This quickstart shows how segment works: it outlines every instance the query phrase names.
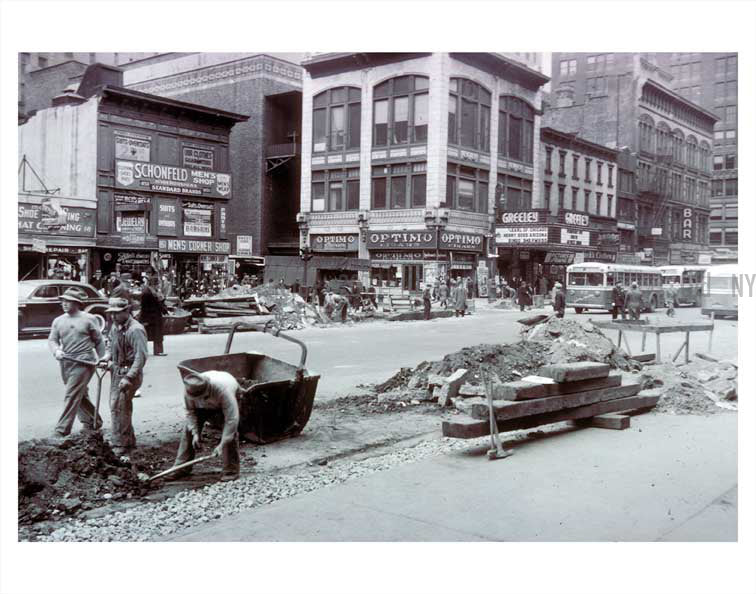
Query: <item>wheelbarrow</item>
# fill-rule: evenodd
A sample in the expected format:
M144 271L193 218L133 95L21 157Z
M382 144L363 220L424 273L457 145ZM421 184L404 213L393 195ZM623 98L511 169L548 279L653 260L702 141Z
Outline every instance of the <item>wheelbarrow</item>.
M253 443L264 444L299 435L309 420L320 375L310 375L305 368L307 353L306 345L298 340L270 327L237 322L230 329L223 355L198 358L181 361L178 367L182 378L190 374L214 370L228 372L236 378L241 387L238 397L240 415L239 434ZM265 332L298 345L301 349L300 364L296 365L259 353L251 352L230 354L234 334L238 329ZM217 418L211 419L210 424L216 427L222 427L222 415L219 411Z

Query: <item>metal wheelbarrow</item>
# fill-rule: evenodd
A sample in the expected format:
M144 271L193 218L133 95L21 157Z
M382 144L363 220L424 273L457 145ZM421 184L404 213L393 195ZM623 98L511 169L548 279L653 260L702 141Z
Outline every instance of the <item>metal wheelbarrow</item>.
M307 349L304 343L269 327L237 322L231 326L223 355L198 358L181 361L178 367L182 378L191 373L200 373L211 370L226 371L235 377L242 387L238 396L240 415L239 434L254 443L264 444L295 436L301 433L309 420L320 375L310 375L305 368ZM230 354L231 345L236 331L241 328L254 331L268 332L275 336L297 344L302 351L298 366L260 353L251 352ZM218 418L210 421L212 426L222 427L222 415L218 412Z

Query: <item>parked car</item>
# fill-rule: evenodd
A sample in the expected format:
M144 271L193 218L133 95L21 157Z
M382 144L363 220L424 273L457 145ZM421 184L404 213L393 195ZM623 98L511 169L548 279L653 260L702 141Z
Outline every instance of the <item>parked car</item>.
M74 281L48 279L18 281L18 336L49 333L53 320L58 316L63 313L60 296L67 290L71 288L77 288L87 296L84 302L83 310L100 317L102 328L105 324L105 311L107 307L107 299L101 296L94 287L88 284Z

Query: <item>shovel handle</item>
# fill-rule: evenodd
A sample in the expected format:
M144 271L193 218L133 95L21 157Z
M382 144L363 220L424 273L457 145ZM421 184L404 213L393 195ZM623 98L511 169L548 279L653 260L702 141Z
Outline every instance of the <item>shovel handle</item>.
M201 462L209 460L215 457L215 454L211 454L206 456L194 459L168 469L159 473L148 479L148 482L167 475L181 469L187 468Z

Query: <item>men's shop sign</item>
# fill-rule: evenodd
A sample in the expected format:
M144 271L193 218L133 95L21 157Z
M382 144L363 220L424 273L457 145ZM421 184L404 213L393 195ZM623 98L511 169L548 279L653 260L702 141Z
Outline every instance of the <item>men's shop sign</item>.
M439 249L448 249L460 251L467 251L482 252L484 244L484 239L482 235L468 233L448 232L445 231L440 233L439 240Z
M358 251L358 234L325 234L321 235L312 235L312 248L314 251L327 252L354 252Z
M435 233L429 231L407 232L391 232L389 231L383 232L372 231L368 233L367 244L368 249L434 249L436 246L436 237Z
M231 191L231 174L198 169L138 162L116 160L116 187L138 190L178 194L187 196L208 197L227 197Z
M230 254L230 242L226 241L208 241L177 239L160 239L158 246L161 252L198 253L205 253Z
M60 235L82 237L94 237L95 231L95 209L62 206L58 202L51 201L42 204L18 203L18 233L33 233L51 235Z

